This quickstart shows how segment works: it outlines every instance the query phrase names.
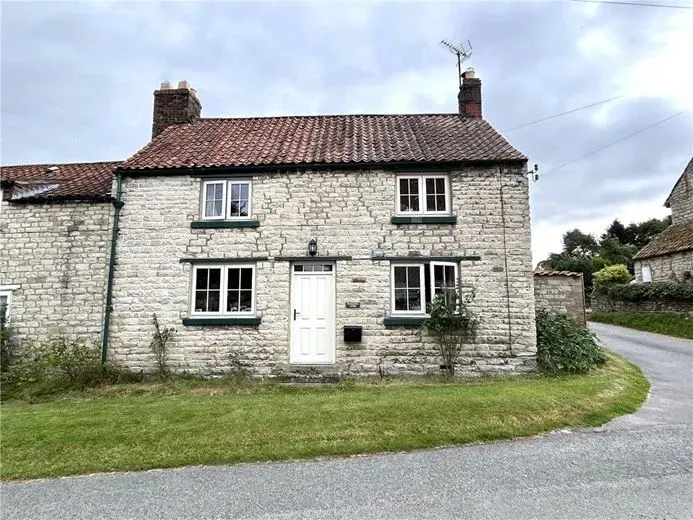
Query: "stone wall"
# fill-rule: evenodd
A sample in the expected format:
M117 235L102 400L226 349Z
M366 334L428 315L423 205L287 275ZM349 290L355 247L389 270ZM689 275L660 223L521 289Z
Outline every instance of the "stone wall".
M668 200L672 213L672 224L678 224L693 220L693 168L689 165L686 169L683 174L674 187Z
M151 316L156 312L162 325L178 329L170 344L171 362L176 369L202 373L228 370L230 354L236 355L257 374L270 375L291 371L289 364L291 262L276 258L282 256L306 257L309 239L317 238L319 256L351 256L336 263L336 364L328 370L345 373L409 372L440 371L435 343L418 327L386 326L382 320L390 314L390 262L371 257L415 254L420 256L479 255L481 260L462 261L459 266L462 284L476 289L475 305L481 320L477 342L463 354L461 372L529 370L534 366L535 346L534 301L527 178L521 168L503 175L506 234L501 213L499 172L497 168L467 168L452 174L453 213L459 218L457 224L429 224L397 225L390 223L395 209L395 173L383 171L340 172L322 171L256 174L252 178L252 217L261 221L258 228L191 229L190 222L200 218L200 178L183 176L125 178L114 287L111 356L135 369L152 369L153 358L148 348L152 333ZM184 326L181 320L189 313L192 265L179 259L267 257L256 264L256 309L263 322L256 326L222 325ZM354 345L343 342L343 325L363 325L363 342ZM505 280L504 241L507 248L508 288ZM346 308L346 302L360 301L359 309Z
M12 290L11 321L10 326L13 345L20 349L25 343L56 335L90 343L99 340L102 326L110 238L112 204L79 202L52 204L17 204L4 201L0 217L0 290Z
M643 282L642 273L643 267L650 267L652 279L653 282L683 282L687 280L685 273L693 273L693 251L677 253L649 258L635 262L634 266L635 276L639 282Z
M583 277L581 273L573 273L537 272L534 276L534 292L536 309L542 309L567 316L575 323L583 326L586 322L585 313L585 302Z
M678 302L672 301L652 301L630 302L610 299L607 295L597 294L592 294L592 312L629 312L652 313L669 313L690 315L693 316L693 302L685 301Z

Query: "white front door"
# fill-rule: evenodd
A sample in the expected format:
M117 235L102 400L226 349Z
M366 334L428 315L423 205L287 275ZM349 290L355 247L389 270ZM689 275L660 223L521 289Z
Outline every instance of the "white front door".
M292 302L290 319L292 324L290 358L290 363L318 364L333 363L335 359L335 297L334 264L302 263L292 265Z

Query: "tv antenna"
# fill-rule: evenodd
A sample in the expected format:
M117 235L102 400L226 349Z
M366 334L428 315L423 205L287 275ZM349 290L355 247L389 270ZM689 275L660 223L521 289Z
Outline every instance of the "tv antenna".
M442 40L440 43L449 50L449 51L457 56L458 72L459 86L462 87L462 79L461 64L472 56L472 47L470 41L466 40L458 45L454 45L446 40Z

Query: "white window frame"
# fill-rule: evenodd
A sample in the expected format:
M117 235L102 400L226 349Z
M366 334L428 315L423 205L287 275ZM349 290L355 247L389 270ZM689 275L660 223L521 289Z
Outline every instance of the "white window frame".
M451 184L449 175L439 174L416 174L414 175L404 174L396 176L396 214L405 216L410 215L451 215ZM428 211L426 208L427 197L426 186L426 179L444 179L445 183L445 198L446 210L442 211ZM416 179L418 184L419 204L419 211L400 211L400 180L405 180Z
M193 264L190 309L190 316L199 317L215 317L219 318L232 317L244 317L255 316L256 302L256 265L251 263L232 263L228 264ZM228 274L230 269L241 269L243 268L250 268L252 272L251 276L252 284L251 311L226 312L228 297ZM220 311L196 312L195 307L197 279L197 274L200 269L221 269L220 282Z
M200 199L201 203L201 207L200 216L201 220L250 220L252 213L252 179L242 178L237 179L212 179L203 181L202 186L202 191ZM248 216L231 216L231 184L246 184L248 187ZM222 203L222 215L218 216L206 216L205 212L207 200L207 185L221 184L223 186Z
M410 316L414 315L419 316L426 316L426 299L425 276L425 265L422 263L391 263L391 309L392 315ZM421 299L421 310L395 310L395 268L407 268L409 267L415 267L419 268Z
M436 289L435 281L434 268L435 266L450 267L454 267L454 277L455 283L453 287L457 292L459 277L458 269L458 265L456 262L436 261L431 261L429 265L430 272L429 273L431 289L431 302L436 296L435 288Z
M225 220L227 213L227 183L225 180L212 180L204 181L202 185L202 195L201 220ZM222 214L218 216L208 216L205 214L207 201L207 185L217 185L219 184L223 185L222 202Z
M647 265L648 266L642 266L641 269L641 273L642 279L644 283L651 283L652 281L652 271L651 266ZM647 272L647 276L646 278L646 274Z
M227 181L227 188L225 189L226 205L226 219L231 220L247 220L251 218L252 210L252 181L249 179L237 179ZM248 184L248 204L247 206L248 212L247 216L231 216L231 195L232 191L231 184Z
M4 296L7 297L7 304L5 322L5 326L9 325L11 321L12 311L12 291L2 290L4 291L0 291L0 296Z
M457 292L459 285L459 265L457 262L439 261L426 261L428 262L414 263L410 262L406 263L395 262L391 263L391 316L420 316L427 317L431 315L426 311L427 304L426 295L427 297L425 278L425 269L429 268L429 281L431 293L431 302L435 297L435 275L434 266L450 267L454 267L454 277L455 283L454 288ZM420 271L422 306L421 311L407 311L395 309L395 278L394 269L397 267L419 267Z

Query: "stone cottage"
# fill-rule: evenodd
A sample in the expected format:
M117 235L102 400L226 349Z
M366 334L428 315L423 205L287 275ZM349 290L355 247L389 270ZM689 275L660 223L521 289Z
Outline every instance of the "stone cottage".
M156 314L161 325L177 329L169 345L172 368L205 374L222 372L238 360L260 376L319 370L336 374L417 373L440 370L435 342L421 329L431 299L456 287L475 294L474 305L480 320L477 338L461 356L459 372L525 371L535 366L534 296L526 157L514 148L481 115L481 81L468 69L458 95L459 114L305 116L241 118L203 118L197 92L183 81L174 89L166 82L154 94L153 139L125 162L94 165L18 166L2 168L3 200L0 210L0 294L6 295L13 338L21 342L56 333L85 340L99 340L104 356L135 369L152 369L152 314Z
M637 280L642 282L679 281L692 281L693 265L693 157L688 164L674 186L665 203L666 207L671 208L672 218L672 225L655 237L635 255L635 272Z

